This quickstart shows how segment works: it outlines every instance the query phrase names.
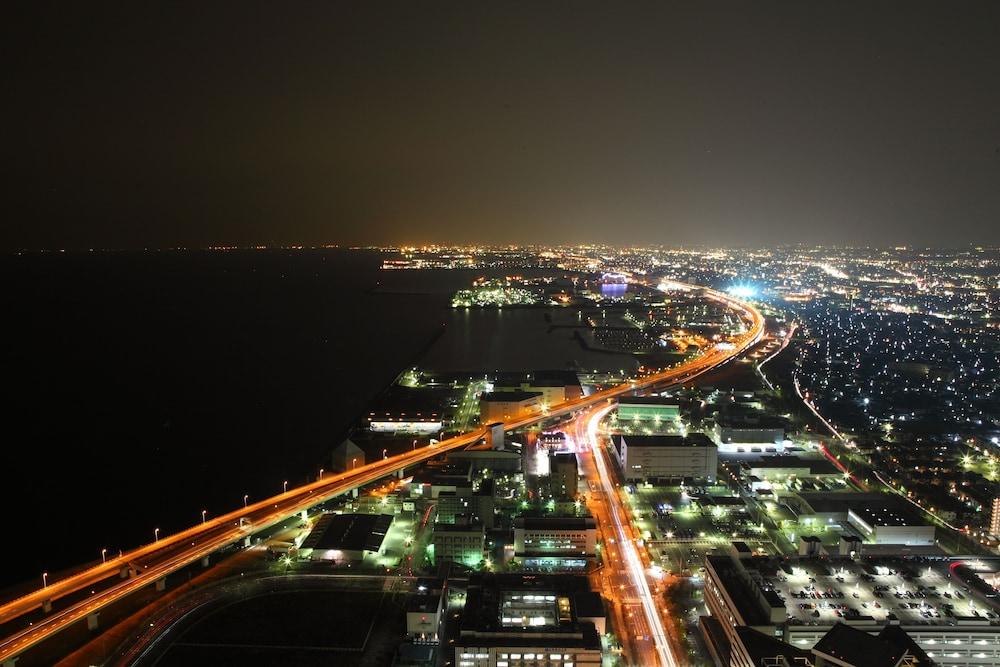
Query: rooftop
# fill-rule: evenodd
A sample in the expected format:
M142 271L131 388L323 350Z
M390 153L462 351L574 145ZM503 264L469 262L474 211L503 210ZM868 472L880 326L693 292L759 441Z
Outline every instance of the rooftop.
M837 622L813 647L813 652L827 655L856 667L895 667L904 654L905 649L872 635L862 630Z
M686 436L676 435L636 435L618 436L618 440L623 440L628 447L656 447L675 448L682 447L705 448L716 448L715 443L706 435L702 433L690 433Z
M393 519L392 515L374 514L324 514L317 521L301 547L306 549L356 551L379 551Z

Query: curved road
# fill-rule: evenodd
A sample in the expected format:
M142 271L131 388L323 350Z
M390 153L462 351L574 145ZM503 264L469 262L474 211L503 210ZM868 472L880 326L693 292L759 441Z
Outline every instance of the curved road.
M0 640L0 662L13 658L72 624L83 620L118 600L257 531L274 525L327 500L369 483L424 462L445 452L474 444L487 436L487 428L480 429L408 452L371 463L345 473L331 475L197 525L134 550L0 605L0 624L6 623L57 599L78 593L116 576L125 569L133 567L135 574L64 608L55 610L43 619ZM688 290L700 290L703 295L736 311L749 326L747 331L732 342L732 346L717 346L700 356L673 368L557 405L548 412L503 424L506 431L522 428L550 418L570 413L625 394L665 383L671 384L683 382L732 360L757 343L764 336L764 319L760 312L751 305L714 290L673 282L670 287Z

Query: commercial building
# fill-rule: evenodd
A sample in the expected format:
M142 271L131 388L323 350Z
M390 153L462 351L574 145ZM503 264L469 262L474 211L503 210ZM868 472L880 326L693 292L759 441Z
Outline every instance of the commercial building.
M718 461L717 445L702 433L692 433L687 436L673 435L652 435L648 436L622 435L612 438L624 478L629 481L698 479L713 480L717 477Z
M674 423L680 421L680 407L677 401L673 399L654 396L650 397L625 397L618 400L617 415L619 422L655 422Z
M454 664L458 667L600 667L602 654L600 637L591 616L581 616L579 611L589 614L598 613L586 596L588 609L578 610L575 604L578 594L589 591L587 580L581 577L557 577L510 575L473 575L470 579L465 606L454 642Z
M525 568L539 567L561 569L581 569L596 556L597 528L595 520L591 517L525 516L514 519L514 556L522 560Z
M575 499L578 491L578 464L575 452L551 452L550 457L550 484L553 494L562 498Z
M848 655L842 631L823 639L839 622L893 644L903 645L908 641L897 634L903 631L928 658L945 667L976 667L1000 664L1000 632L995 624L998 613L997 601L974 596L957 585L947 562L897 558L859 562L840 560L750 558L737 560L726 556L708 556L705 563L705 603L717 624L702 624L713 653L730 656L727 664L737 667L761 667L748 643L747 628L803 651L820 650L812 655L815 663L844 667L855 664ZM907 649L910 655L919 658L919 650Z
M993 499L990 518L989 530L990 534L996 537L1000 537L1000 496L998 496Z
M434 525L432 540L435 563L453 562L458 563L471 567L477 567L484 558L486 545L483 524L465 516L456 518L455 523L451 524L438 523Z
M321 515L303 542L299 552L301 557L316 561L330 561L338 564L361 561L366 555L382 553L384 539L393 521L393 516L385 514L337 514L329 513Z
M541 392L516 391L484 393L480 399L480 417L482 423L501 422L508 422L519 419L542 414L542 396Z

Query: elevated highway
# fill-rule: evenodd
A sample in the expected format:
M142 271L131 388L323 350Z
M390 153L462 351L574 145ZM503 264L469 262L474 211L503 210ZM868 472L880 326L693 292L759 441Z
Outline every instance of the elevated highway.
M0 639L0 662L9 666L14 658L72 624L96 618L101 609L143 588L157 583L173 572L207 557L223 548L247 539L252 533L271 527L319 504L357 488L425 462L444 453L472 445L488 436L487 429L482 428L411 451L383 459L343 473L331 475L202 523L133 550L60 580L51 581L44 587L0 605L0 626L40 608L52 611L47 616ZM543 413L503 424L505 432L526 427L547 419L568 414L626 394L657 386L682 383L732 360L760 341L764 334L764 318L756 308L722 293L689 285L673 283L683 289L697 289L706 297L722 303L737 313L747 324L747 330L728 345L715 347L700 356L670 369L600 391L579 399L562 403ZM93 594L58 608L51 607L55 601L80 594L92 588ZM121 579L107 586L107 581L117 577Z

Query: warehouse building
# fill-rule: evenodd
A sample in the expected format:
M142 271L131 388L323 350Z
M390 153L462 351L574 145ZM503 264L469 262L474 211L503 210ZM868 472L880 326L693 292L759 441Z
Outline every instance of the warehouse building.
M329 561L339 564L359 562L367 555L382 554L384 540L393 521L393 516L385 514L339 514L329 513L321 515L303 542L299 552L301 557L316 561Z
M542 413L542 392L517 391L483 393L480 399L480 413L481 423L486 424L494 422L507 422L538 415Z

